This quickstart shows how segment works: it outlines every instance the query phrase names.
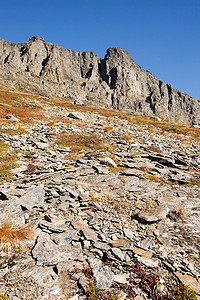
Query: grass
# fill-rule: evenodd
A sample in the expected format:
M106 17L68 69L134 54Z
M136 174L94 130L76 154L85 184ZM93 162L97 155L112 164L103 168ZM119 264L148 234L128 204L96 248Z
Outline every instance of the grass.
M191 126L173 122L166 120L158 121L154 119L151 119L151 116L146 116L134 115L133 113L121 112L117 110L99 107L93 107L88 105L84 105L72 104L70 99L64 99L54 98L48 99L44 97L33 95L28 94L12 93L8 91L0 90L0 119L4 119L7 114L12 114L18 118L23 122L28 123L34 122L34 118L43 117L41 118L45 119L45 110L41 107L35 104L34 100L36 100L53 108L54 109L64 108L68 110L74 110L82 112L91 112L102 116L108 118L118 117L121 121L126 121L130 124L137 124L143 126L147 126L149 131L155 131L157 128L160 134L166 133L165 134L169 133L182 134L186 136L190 136L196 138L200 138L200 129L192 127ZM70 122L66 117L58 116L52 116L52 123L59 120L65 122ZM108 125L104 127L104 131L108 133L113 130L113 127Z
M8 180L12 178L12 172L11 170L17 166L17 163L16 154L10 153L7 152L9 148L9 146L2 141L0 141L0 181Z
M87 285L87 299L92 300L115 300L119 299L118 295L120 293L113 289L109 291L104 291L96 286L96 284L95 280L93 276L91 276L89 285Z
M200 186L200 175L198 174L197 174L191 178L190 181L186 186L196 186L194 185Z
M9 297L8 296L4 294L0 294L0 300L9 299Z
M19 249L20 249L20 242L28 238L32 235L32 228L31 230L30 226L22 227L18 229L14 229L14 228L11 221L10 220L6 220L1 224L0 231L0 251L5 253L10 254L14 252Z
M163 177L158 176L160 175L146 175L144 176L147 180L148 179L153 182L160 183L161 185L168 184L169 186L178 185L180 184L176 181L168 181Z
M117 173L126 169L125 167L120 167L116 166L118 167L111 166L108 168L109 172L116 173Z
M98 150L103 149L104 143L104 141L93 134L90 135L86 134L78 133L68 134L64 133L60 135L56 142L57 144L65 147L69 147L71 148L73 152L79 152L83 150L84 151Z

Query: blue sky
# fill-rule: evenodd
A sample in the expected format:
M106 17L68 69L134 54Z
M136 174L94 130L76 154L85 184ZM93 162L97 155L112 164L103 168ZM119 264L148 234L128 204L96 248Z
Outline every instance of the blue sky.
M187 93L200 100L200 0L87 0L16 0L10 0L1 2L0 37L10 42L19 43L24 42L34 35L42 36L48 42L55 43L66 48L78 51L92 51L100 57L104 57L107 48L112 47L120 47L128 51L131 57L134 61L145 69L150 71L153 75L167 83L172 84L175 88Z

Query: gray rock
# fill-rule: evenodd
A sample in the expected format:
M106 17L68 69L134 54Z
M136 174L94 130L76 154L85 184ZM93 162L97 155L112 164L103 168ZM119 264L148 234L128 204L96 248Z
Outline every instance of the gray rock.
M132 230L125 228L123 229L124 233L125 237L126 237L131 240L134 238L134 234Z
M42 229L47 229L52 232L62 233L63 232L67 230L67 226L64 224L56 224L49 222L45 220L43 220L39 223L39 227Z
M34 144L37 148L42 150L48 148L50 146L49 143L35 141Z
M68 230L60 234L56 233L51 234L51 238L56 244L60 245L64 245L70 243L77 234L78 232L78 230L74 229L68 229Z
M154 119L160 122L162 121L162 119L158 117L155 116L151 116L150 119Z
M93 258L89 259L89 263L92 269L93 275L96 281L96 284L98 288L105 289L109 289L111 286L113 282L113 273L109 270L107 266L104 266L102 262L98 259Z
M69 253L61 252L59 247L51 240L49 234L42 232L37 239L37 240L36 244L32 250L32 254L34 259L36 260L36 264L39 266L51 266L55 265L59 262L65 260L67 260L71 258L71 254Z
M7 119L11 121L14 121L19 122L20 120L14 116L12 115L7 115L6 118Z
M125 257L122 251L121 250L121 249L115 247L111 249L111 251L114 255L115 256L122 261L124 261Z
M114 160L109 157L105 157L105 158L101 160L101 163L108 165L108 166L117 167L116 162L115 164Z
M42 207L44 203L44 189L43 191L44 186L41 184L36 187L34 187L28 191L25 195L20 198L20 202L22 206L29 210L32 210L33 207Z
M149 267L153 268L158 267L158 260L154 260L150 258L144 257L142 257L138 256L137 259L137 261L142 263L148 267Z
M79 120L83 120L85 117L82 113L78 112L70 112L68 115L68 117Z

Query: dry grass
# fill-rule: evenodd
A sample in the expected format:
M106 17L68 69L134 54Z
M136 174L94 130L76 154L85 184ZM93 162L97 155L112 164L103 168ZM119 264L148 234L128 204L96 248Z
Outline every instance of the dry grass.
M0 143L0 181L7 180L11 179L12 177L12 169L17 166L16 160L17 161L15 153L7 153L9 146L3 142L1 140Z
M157 153L162 153L163 152L159 147L152 145L148 147L147 146L146 150L149 151Z
M1 224L0 231L0 251L4 253L11 254L20 249L20 242L29 238L33 233L33 232L30 226L22 227L18 229L14 229L11 221L10 220L6 220Z
M71 148L73 152L78 152L82 150L86 151L93 150L98 150L102 149L103 145L104 145L104 141L93 134L89 135L80 133L77 133L69 134L64 133L60 135L56 142L57 144L65 147L69 147Z
M137 167L137 169L142 171L146 173L149 173L151 170L152 169L147 166L139 166L141 167Z
M102 147L100 147L104 150L109 151L107 152L112 152L114 149L112 145L107 143L102 144Z
M75 161L82 158L83 157L74 153L70 153L66 155L65 154L65 159L71 161Z
M28 94L12 93L8 91L4 91L0 90L0 119L4 119L7 114L13 114L23 122L28 122L26 123L34 122L34 118L40 117L44 120L46 115L44 110L39 106L35 104L34 99L38 100L44 104L46 104L54 109L56 108L58 109L63 108L68 110L70 109L82 112L91 112L102 116L108 118L112 118L116 116L121 120L129 123L130 124L134 124L143 125L147 126L149 131L155 131L158 129L157 133L164 134L168 132L179 134L182 134L186 136L191 136L195 138L200 138L200 129L198 128L191 127L188 125L170 122L167 120L158 121L154 119L151 119L151 116L141 116L130 113L121 112L113 109L94 107L88 105L84 105L72 104L70 99L61 99L57 98L47 99L48 98ZM71 124L70 123L75 122L64 117L56 115L51 118L52 124L58 121ZM105 132L109 132L113 130L112 126L107 125L104 129Z

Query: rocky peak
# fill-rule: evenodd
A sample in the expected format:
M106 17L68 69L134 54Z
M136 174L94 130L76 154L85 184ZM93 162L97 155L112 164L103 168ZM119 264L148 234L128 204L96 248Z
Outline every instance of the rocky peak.
M129 53L121 48L117 48L117 47L115 48L108 48L106 54L105 59L113 58L114 59L119 60L117 59L123 60L130 59Z
M40 40L45 43L44 39L43 38L36 35L34 36L28 39L30 40L26 41L28 42L31 41L29 42L34 42L38 40Z
M99 58L91 52L78 52L70 50L45 42L43 38L35 36L23 44L11 44L0 38L0 66L2 75L10 76L10 79L16 87L21 88L26 91L36 90L43 94L49 93L49 94L64 97L68 96L73 97L79 96L101 106L115 108L145 115L155 115L171 121L200 125L200 102L186 94L176 90L170 85L166 84L153 76L150 72L144 70L136 64L130 57L127 51L120 48L109 48L104 59ZM17 75L14 82L10 74ZM29 85L27 86L27 76L29 76Z

